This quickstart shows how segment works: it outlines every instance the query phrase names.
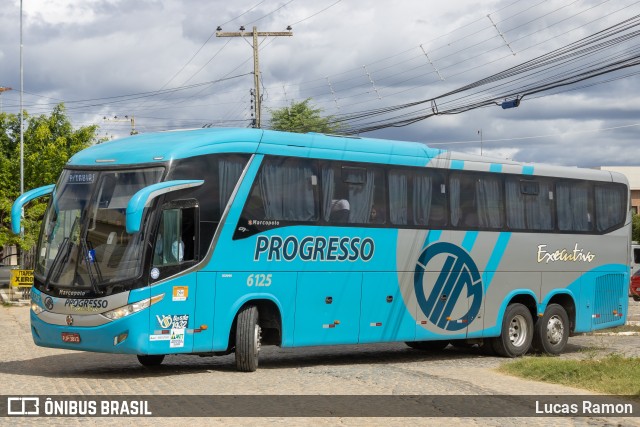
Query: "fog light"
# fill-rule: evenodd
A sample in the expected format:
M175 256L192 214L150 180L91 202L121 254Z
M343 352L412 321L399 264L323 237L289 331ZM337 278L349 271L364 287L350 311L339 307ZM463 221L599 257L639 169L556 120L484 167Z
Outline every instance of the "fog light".
M122 333L114 337L114 346L119 344L126 340L128 336L128 331L123 333Z

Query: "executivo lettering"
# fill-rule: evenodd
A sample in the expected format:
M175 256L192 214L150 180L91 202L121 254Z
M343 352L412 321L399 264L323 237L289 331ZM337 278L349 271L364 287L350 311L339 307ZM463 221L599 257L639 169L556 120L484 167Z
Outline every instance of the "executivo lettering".
M560 261L561 262L586 262L591 263L597 256L589 251L585 253L584 249L580 248L577 243L576 243L573 249L561 249L551 252L546 249L547 245L544 244L538 245L537 260L538 263L547 263Z

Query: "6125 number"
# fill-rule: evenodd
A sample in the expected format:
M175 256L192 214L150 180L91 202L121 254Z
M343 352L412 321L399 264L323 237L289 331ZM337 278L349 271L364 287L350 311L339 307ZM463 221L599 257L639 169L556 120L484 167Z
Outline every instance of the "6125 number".
M247 279L247 286L250 287L254 286L259 287L269 287L272 282L272 274L262 274L250 274Z

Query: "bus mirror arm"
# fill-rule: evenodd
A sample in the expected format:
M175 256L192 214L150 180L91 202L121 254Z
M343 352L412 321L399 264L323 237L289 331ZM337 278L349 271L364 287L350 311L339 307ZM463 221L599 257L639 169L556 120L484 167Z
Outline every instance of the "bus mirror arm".
M54 184L43 186L24 193L13 203L11 211L11 220L12 232L18 235L21 231L21 225L22 209L26 204L35 199L52 193L55 186Z
M142 217L144 209L150 205L155 198L163 194L184 189L200 186L204 183L204 180L173 180L159 183L148 186L136 192L128 203L126 210L126 229L127 233L132 234L139 232L141 227Z

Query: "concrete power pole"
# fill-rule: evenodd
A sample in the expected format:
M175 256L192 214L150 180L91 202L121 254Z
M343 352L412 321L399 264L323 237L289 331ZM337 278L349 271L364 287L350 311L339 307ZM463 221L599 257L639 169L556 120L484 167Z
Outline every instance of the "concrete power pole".
M240 27L240 32L222 32L221 26L217 28L216 37L252 37L253 41L252 43L254 64L254 72L255 102L254 106L255 120L255 128L261 128L261 102L259 65L258 52L259 48L258 37L279 36L292 36L291 27L287 27L288 32L258 32L256 26L254 26L252 32L245 32L245 27Z

